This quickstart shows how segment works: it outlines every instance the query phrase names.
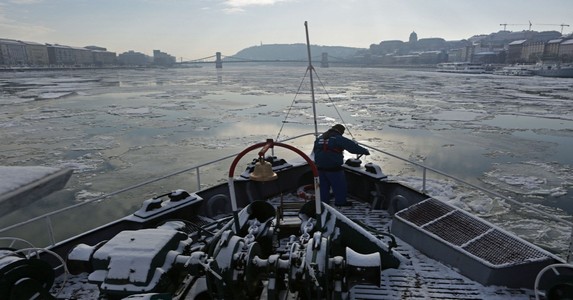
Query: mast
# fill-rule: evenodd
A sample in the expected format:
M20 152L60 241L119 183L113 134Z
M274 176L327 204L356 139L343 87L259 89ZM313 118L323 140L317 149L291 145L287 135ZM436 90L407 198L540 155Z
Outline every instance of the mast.
M313 75L314 69L312 65L311 58L311 54L309 37L308 28L308 23L306 20L304 23L305 27L308 57L308 66L307 71L309 71L310 75L310 81L311 95L313 112L313 116L315 133L315 137L318 137L318 129L317 124L316 107L314 89L313 79Z

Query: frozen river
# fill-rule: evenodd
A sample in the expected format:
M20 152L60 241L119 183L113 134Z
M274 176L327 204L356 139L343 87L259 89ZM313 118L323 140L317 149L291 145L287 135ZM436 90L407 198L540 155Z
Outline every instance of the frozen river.
M65 190L24 209L3 217L0 226L109 192L228 154L236 153L249 145L277 136L290 105L295 103L281 133L282 138L312 131L310 95L304 66L251 66L239 65L217 70L211 67L182 69L16 72L0 73L0 159L2 165L68 166L74 169L74 175ZM356 140L456 176L478 185L492 188L503 194L556 215L573 215L573 79L451 74L423 71L384 69L330 68L319 69L315 84L319 115L319 130L323 131L336 122L344 122ZM436 196L502 224L517 232L525 230L543 240L547 248L559 248L550 241L569 238L570 228L547 227L544 221L535 222L509 216L500 217L511 205L491 199L485 202L459 193L451 183L436 179L429 191ZM377 154L367 159L378 160L389 175L416 185L416 173L408 167L398 167ZM137 208L142 199L140 194L136 199L117 200L105 215L111 219ZM187 187L162 184L156 193ZM191 175L172 184L186 184L195 180ZM222 179L226 169L210 170ZM153 196L150 190L143 197ZM207 176L201 183L209 184Z

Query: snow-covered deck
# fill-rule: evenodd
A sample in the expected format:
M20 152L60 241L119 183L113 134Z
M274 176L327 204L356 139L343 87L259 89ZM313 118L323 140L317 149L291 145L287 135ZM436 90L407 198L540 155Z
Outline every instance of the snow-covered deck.
M500 286L485 286L460 274L456 270L428 257L400 238L396 237L398 245L394 250L408 259L408 263L403 264L397 269L389 269L382 272L381 284L380 288L366 285L355 286L351 291L351 299L490 299L535 299L534 290L518 288L511 288ZM356 220L378 231L388 233L394 219L384 210L371 210L367 204L354 202L353 208L342 208L341 212L350 219Z
M407 263L402 263L399 268L384 270L381 274L381 286L367 285L357 285L350 290L349 299L451 299L526 300L535 299L534 291L529 289L515 288L509 288L501 286L485 286L460 274L456 270L428 257L401 239L397 238L398 247L393 249L407 259ZM381 238L381 233L389 233L393 218L386 210L372 210L368 204L353 200L354 206L340 208L339 212L346 217L366 226L366 230ZM63 299L74 296L78 299L87 300L98 299L99 292L97 286L88 282L86 272L79 275L67 278L63 275L57 278L52 291L55 295L60 290L59 299Z

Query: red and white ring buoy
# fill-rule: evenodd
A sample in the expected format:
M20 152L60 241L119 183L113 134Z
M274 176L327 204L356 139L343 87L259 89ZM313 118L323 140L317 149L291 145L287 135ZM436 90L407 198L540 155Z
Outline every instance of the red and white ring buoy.
M297 193L298 197L307 201L314 200L315 200L315 189L313 184L309 184L300 187L297 189Z

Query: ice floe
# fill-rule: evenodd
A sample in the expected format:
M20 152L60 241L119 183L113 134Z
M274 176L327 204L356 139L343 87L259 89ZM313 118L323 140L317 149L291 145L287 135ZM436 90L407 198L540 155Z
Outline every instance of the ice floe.
M139 177L148 172L163 174L222 152L235 150L257 139L273 137L285 115L289 111L284 137L312 130L312 109L307 83L302 86L303 93L293 100L303 74L299 68L242 68L227 67L223 72L207 69L182 71L164 70L139 70L68 72L23 72L7 76L0 73L0 137L3 142L0 158L7 165L39 164L70 167L90 181L70 182L79 199L104 192L97 189L107 184L100 172L107 176ZM455 76L408 70L331 68L321 70L316 89L319 132L343 120L352 132L372 145L423 164L433 164L438 159L447 159L457 175L478 175L481 184L548 211L563 213L559 208L572 200L571 156L566 154L573 140L573 87L570 80L541 78L510 78L502 80L494 76ZM507 226L513 231L523 231L544 240L548 246L550 237L560 237L561 226L547 228L542 221L525 222L515 217L515 207L498 199L466 191L457 184L441 180L429 180L426 188L431 195ZM413 168L397 169L395 175L409 184L421 187L420 174L414 174ZM286 110L292 102L296 103L296 109ZM386 162L383 155L375 155L376 159ZM322 83L328 93L322 93Z
M567 190L573 186L573 170L568 166L559 165L554 163L529 161L520 163L508 163L504 164L496 163L492 165L493 169L484 173L483 181L500 189L512 192L518 194L534 196L546 196L559 197L567 194Z

